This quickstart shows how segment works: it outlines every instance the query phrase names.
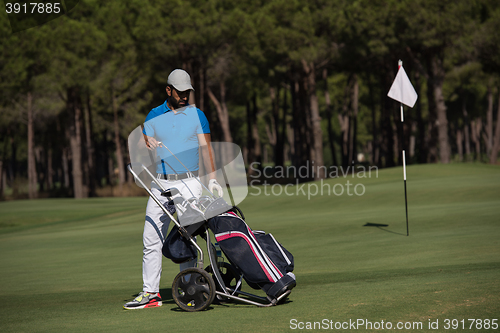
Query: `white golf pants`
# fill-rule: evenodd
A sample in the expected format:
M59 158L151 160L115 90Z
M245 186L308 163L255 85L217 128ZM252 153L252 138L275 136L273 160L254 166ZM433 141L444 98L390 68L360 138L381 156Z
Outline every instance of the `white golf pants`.
M162 247L168 231L170 219L152 198L149 198L147 205L145 223L143 237L143 291L148 292L158 292L159 288L162 269ZM194 178L186 178L186 179L175 181L159 180L166 189L174 187L178 189L182 196L186 199L193 197L199 198L202 193L202 187L198 180ZM161 196L159 188L153 183L151 187L151 191L163 204L167 202L167 198ZM195 267L197 258L195 260L180 264L180 270L190 267Z

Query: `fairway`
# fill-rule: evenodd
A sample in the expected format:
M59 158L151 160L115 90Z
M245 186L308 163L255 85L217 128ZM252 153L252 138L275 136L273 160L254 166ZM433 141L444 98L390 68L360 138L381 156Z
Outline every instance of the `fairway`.
M358 331L384 331L380 322L391 323L393 331L398 331L396 324L408 325L400 332L450 332L452 323L459 323L458 330L494 332L492 323L500 321L500 167L477 164L453 164L448 165L420 165L407 167L408 186L409 238L406 231L402 168L383 169L365 178L347 176L316 183L332 189L335 184L363 184L364 195L326 193L307 196L289 186L288 191L294 195L266 195L264 187L250 188L250 194L240 205L251 228L272 233L294 256L297 285L286 304L270 308L261 308L240 304L213 304L207 311L192 313L182 312L172 300L170 287L179 267L165 258L161 285L164 304L161 308L127 311L121 306L142 289L142 232L147 197L127 198L58 199L0 202L0 332L7 332L183 332L278 332L309 327L335 329L335 323L341 332L353 329L352 322L370 322L373 327L359 326ZM432 323L438 329L428 329Z

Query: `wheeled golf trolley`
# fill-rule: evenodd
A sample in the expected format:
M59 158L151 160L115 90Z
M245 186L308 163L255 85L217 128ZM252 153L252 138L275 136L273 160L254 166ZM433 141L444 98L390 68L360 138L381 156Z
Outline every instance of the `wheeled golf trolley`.
M174 279L172 286L172 297L179 307L187 311L200 311L209 307L215 299L220 302L238 301L261 307L269 307L281 303L287 298L295 284L295 276L291 272L293 268L293 256L287 251L269 234L254 232L245 224L243 214L235 204L243 199L247 193L245 169L241 153L236 145L225 143L212 143L212 150L219 159L215 163L218 182L224 187L224 197L217 197L206 188L203 182L204 173L200 169L200 177L194 177L208 193L199 197L184 198L177 188L166 188L153 173L151 152L146 149L135 149L142 136L142 132L129 135L129 146L131 162L127 167L138 185L146 190L150 196L175 225L170 233L177 233L178 243L182 240L195 249L197 260L196 266L182 270ZM264 290L267 297L258 296L241 290L243 279L251 288ZM158 187L161 196L168 200L166 205L153 192L150 186ZM206 241L206 253L197 243L196 236ZM265 284L252 276L264 275ZM165 147L177 161L185 167L172 151ZM204 254L208 253L208 262ZM250 253L245 260L245 253ZM279 260L284 262L280 267ZM236 225L240 230L234 230ZM228 261L224 260L223 253Z

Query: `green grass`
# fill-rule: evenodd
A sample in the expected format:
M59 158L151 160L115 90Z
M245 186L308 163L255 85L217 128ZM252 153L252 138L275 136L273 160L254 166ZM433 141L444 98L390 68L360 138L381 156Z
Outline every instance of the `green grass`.
M428 324L439 319L439 329L432 332L444 332L445 319L465 319L467 329L470 319L500 319L500 167L472 164L410 166L407 171L410 237L406 236L402 168L380 170L370 178L341 178L324 181L323 186L363 184L365 192L363 196L326 194L307 197L290 186L287 191L295 195L266 196L263 187L250 189L250 194L241 205L251 227L271 232L295 257L297 285L286 304L270 308L259 308L243 304L213 305L209 310L197 313L181 312L171 298L170 286L179 268L165 258L162 285L163 307L136 311L124 311L121 306L141 289L142 232L146 198L105 198L82 200L62 199L0 202L0 331L5 332L139 332L150 330L176 332L277 332L290 330L290 319L300 322L346 322L361 319L377 322L422 322L422 329L400 330L429 332ZM366 227L366 223L387 224L387 227Z

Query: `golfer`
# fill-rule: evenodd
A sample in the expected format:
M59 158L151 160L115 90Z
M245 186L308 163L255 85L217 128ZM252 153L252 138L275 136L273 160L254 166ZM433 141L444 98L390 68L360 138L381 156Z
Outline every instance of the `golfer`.
M188 104L188 100L192 87L189 74L181 69L176 69L168 76L166 89L167 99L163 104L151 110L146 118L143 131L146 144L151 151L156 154L157 176L159 180L165 188L177 188L182 196L187 199L192 197L199 198L202 193L202 186L198 179L199 161L199 151L202 151L205 168L209 173L209 179L208 190L222 197L223 193L221 186L216 182L213 161L213 156L210 146L210 131L207 118L202 111ZM143 282L143 289L135 299L125 304L124 309L139 309L162 306L162 301L159 291L160 280L162 269L162 248L168 229L170 219L152 198L148 199L143 237L143 264L142 268ZM160 195L161 191L153 181L151 191L163 204L168 200ZM197 258L188 262L180 264L180 270L190 267L195 267ZM171 151L183 163L181 163L169 152Z

